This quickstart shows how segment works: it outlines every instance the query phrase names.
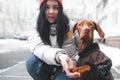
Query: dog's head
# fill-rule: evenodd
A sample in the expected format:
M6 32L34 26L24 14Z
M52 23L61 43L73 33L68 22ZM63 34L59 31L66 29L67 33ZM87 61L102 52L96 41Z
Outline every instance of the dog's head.
M93 39L93 34L95 29L96 30L101 38L104 38L104 34L105 35L101 28L100 28L99 24L91 20L81 20L77 22L76 22L72 29L68 32L68 38L71 38L72 37L74 32L76 31L74 30L77 30L80 37L80 39Z

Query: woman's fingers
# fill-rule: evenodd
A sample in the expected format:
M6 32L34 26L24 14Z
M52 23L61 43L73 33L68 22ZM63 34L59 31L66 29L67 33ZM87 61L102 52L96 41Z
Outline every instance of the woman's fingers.
M71 72L67 72L67 76L70 78L76 78L80 77L80 73L76 72L72 73Z
M61 54L60 53L59 58L61 62L61 64L64 70L67 69L69 69L73 67L73 65L72 60L68 57L69 56L65 54Z
M71 71L70 73L70 69L74 67L74 65L72 61L68 56L69 55L64 54L60 54L59 56L60 62L61 60L61 64L63 68L63 69L66 73L67 76L71 78L75 78L80 77L80 73L76 72L72 73Z

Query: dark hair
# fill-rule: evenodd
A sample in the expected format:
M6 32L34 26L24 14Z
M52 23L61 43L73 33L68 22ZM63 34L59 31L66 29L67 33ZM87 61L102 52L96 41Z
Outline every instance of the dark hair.
M70 27L69 26L69 20L67 16L63 13L63 9L61 4L59 2L58 12L59 10L57 20L56 22L57 26L57 42L60 48L61 46L62 48L65 38L66 40L67 35L67 31L68 32ZM49 35L50 37L50 26L51 24L46 20L45 15L46 1L41 5L40 10L40 11L37 21L37 30L39 34L39 35L44 43L50 45L51 45Z

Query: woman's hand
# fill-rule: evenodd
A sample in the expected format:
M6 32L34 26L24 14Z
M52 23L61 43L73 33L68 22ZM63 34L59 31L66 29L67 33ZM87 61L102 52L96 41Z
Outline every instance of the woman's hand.
M61 60L61 64L63 68L63 71L65 71L67 75L65 75L71 78L75 78L80 77L80 73L76 72L72 73L71 71L70 73L70 69L74 67L74 65L72 61L68 56L69 55L64 54L60 54L59 57L60 62Z

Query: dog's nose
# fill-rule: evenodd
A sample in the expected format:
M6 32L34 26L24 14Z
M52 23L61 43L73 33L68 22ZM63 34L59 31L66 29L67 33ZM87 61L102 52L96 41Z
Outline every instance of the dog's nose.
M84 30L87 34L90 30L87 26Z

